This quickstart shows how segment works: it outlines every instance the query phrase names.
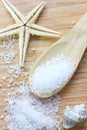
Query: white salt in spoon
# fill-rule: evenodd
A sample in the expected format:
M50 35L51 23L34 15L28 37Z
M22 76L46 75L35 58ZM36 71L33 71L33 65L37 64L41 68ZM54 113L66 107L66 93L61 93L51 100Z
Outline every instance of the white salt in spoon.
M38 60L37 60L32 69L29 76L29 85L32 92L36 95L42 98L44 98L49 97L58 92L67 84L74 73L79 64L80 61L86 49L87 45L87 14L85 14L77 24L71 29L69 33L59 40L43 53ZM54 86L54 84L50 84L55 81L53 81L54 77L52 77L52 74L53 73L54 75L53 69L56 69L51 67L52 71L52 73L49 74L48 74L45 76L47 77L42 77L46 74L40 73L43 72L45 73L48 72L47 68L43 70L39 71L38 67L40 67L40 69L43 65L46 66L47 62L48 61L51 65L52 58L57 56L57 55L61 56L59 55L64 54L65 59L63 61L63 63L65 62L65 67L64 64L62 65L62 60L59 64L59 69L61 65L62 67L63 66L61 70L62 71L58 70L56 70L56 74L58 74L59 72L60 71L60 74L58 79L56 80L58 85ZM51 74L52 80L52 82L48 79L50 76L50 74ZM74 64L68 67L67 66L67 65L68 63L71 64ZM67 74L67 78L65 80L63 77L66 77L66 73ZM72 66L75 67L72 70L72 67ZM37 71L36 75L35 76L36 69ZM50 85L49 87L47 86L49 83ZM40 76L41 76L41 81L40 81ZM56 67L58 67L58 62L57 65ZM69 72L70 70L70 74L68 74ZM70 63L68 62L72 62L73 63ZM63 69L64 71L64 73L63 74ZM61 77L61 75L62 75L64 76ZM44 83L47 82L48 84ZM65 68L66 68L65 71L64 68ZM47 84L46 85L42 85L45 84ZM49 69L49 64L48 67ZM61 78L61 83L60 81ZM35 83L36 80L36 85ZM39 77L38 75L39 73ZM45 78L45 80L43 79ZM39 81L40 83L39 85Z

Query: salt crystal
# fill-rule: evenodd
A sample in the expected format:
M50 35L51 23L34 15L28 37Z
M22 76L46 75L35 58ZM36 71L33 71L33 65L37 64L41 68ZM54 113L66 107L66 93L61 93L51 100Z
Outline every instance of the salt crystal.
M18 78L18 76L17 75L13 75L14 78Z
M6 76L3 76L3 80L7 79L8 77L8 75L4 75Z
M32 51L36 51L36 49L34 48L32 48Z
M35 56L34 54L33 58L37 57Z
M6 90L4 87L3 91L5 92Z
M9 88L11 87L11 84L9 84L5 85Z
M7 108L4 109L5 113L7 113ZM4 118L5 120L5 117Z
M77 22L73 21L72 24L75 24Z
M14 88L11 88L11 90L14 90Z
M9 81L9 84L12 84L14 80L12 77Z
M12 94L9 93L6 95L10 96Z
M65 57L62 53L61 55L59 55L53 58L49 61L48 61L37 68L36 69L30 80L30 83L31 81L33 91L38 94L48 94L58 90L58 88L59 90L61 86L65 85L72 75L75 69L75 64L72 60L71 62L71 59L66 56Z
M4 102L7 103L8 101L8 99L5 99Z
M4 80L7 78L4 76L1 78Z
M3 120L4 118L3 114L2 116L1 114L0 119Z
M2 129L2 130L6 130L4 126Z

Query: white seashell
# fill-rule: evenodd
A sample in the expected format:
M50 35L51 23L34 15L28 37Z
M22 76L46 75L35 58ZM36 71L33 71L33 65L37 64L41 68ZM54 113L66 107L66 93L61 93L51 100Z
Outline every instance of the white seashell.
M87 118L87 112L84 104L79 104L81 105L77 105L73 107L67 106L64 111L63 114L63 126L65 129L69 129L73 127L78 123L80 122L84 122Z

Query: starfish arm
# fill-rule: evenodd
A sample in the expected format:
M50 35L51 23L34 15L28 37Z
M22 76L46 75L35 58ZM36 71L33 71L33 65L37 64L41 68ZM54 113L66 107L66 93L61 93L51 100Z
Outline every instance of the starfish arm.
M9 13L11 14L15 21L15 22L21 24L19 23L23 23L24 19L24 15L18 10L16 9L18 8L16 8L6 0L2 0Z
M15 30L13 30L9 32L7 32L0 34L0 38L2 38L10 36L17 34L19 34L19 29Z
M12 30L14 30L20 27L18 26L20 25L14 24L10 26L0 30L0 34L3 33L8 32Z
M26 18L26 22L28 25L28 21L30 23L34 23L37 19L41 12L45 4L45 2L43 2L41 3L28 14Z
M43 27L38 26L40 27L38 29L37 26L34 26L34 28L29 28L30 32L30 34L40 36L53 37L60 37L59 33L48 29Z
M23 27L20 29L19 42L19 49L20 57L19 55L20 59L20 67L23 67L26 54L26 52L28 45L30 37L29 29L26 27L27 28Z
M53 33L40 31L32 29L30 29L30 34L40 36L53 37L59 37L59 34L55 34Z
M4 37L7 36L5 37L10 36L16 34L20 33L19 32L19 26L16 24L12 25L11 26L4 29L1 29L0 32L0 37Z
M15 35L15 34L19 34L19 30L17 29L18 30L13 30L9 32L7 32L0 34L0 38L2 38Z
M22 62L23 52L24 41L25 31L23 26L20 30L19 39L19 56L20 62L20 66L22 66Z
M24 45L23 50L23 58L22 65L24 65L25 58L26 56L26 52L27 50L30 37L30 33L28 28L26 28L25 33Z
M39 31L47 32L53 34L60 35L62 33L58 32L57 32L53 30L40 26L35 24L31 24L29 27Z

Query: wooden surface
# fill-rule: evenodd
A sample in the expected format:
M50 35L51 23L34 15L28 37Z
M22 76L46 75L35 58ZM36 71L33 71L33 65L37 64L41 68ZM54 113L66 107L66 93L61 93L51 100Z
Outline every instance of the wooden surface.
M46 5L37 22L38 24L49 28L54 30L59 31L62 33L62 36L65 35L84 14L86 11L87 13L87 0L68 0L70 1L64 0L46 0ZM62 103L60 109L59 114L62 115L62 112L66 105L74 105L82 103L85 103L87 108L87 53L86 51L77 70L75 74L72 79L66 87L59 93L62 99ZM54 43L57 39L53 38L46 38L38 37L34 36L36 37L31 37L29 48L28 47L27 55L25 63L27 66L31 65L31 63L36 61L36 60L39 56L45 50ZM4 64L0 63L0 83L4 82L3 83L2 87L0 89L0 115L4 114L5 112L4 107L5 109L6 103L3 102L6 97L7 97L7 93L13 91L6 87L7 80L5 83L4 80L2 78L3 75L5 75L7 67L7 64L3 63ZM22 13L26 15L29 11L31 11L35 6L39 4L42 0L18 0L8 0L17 7ZM0 0L0 28L3 28L8 26L14 23L14 21L7 11L3 5L3 4ZM81 124L72 129L73 130L87 130L87 123L83 124L85 125ZM18 61L19 56L18 55L18 43L16 43L16 49L17 55L15 59L12 64L17 63ZM7 125L6 124L3 120L0 120L0 130L2 130L3 127ZM32 51L32 48L36 48L36 51ZM17 79L18 81L23 79L21 76L20 79ZM25 78L26 80L27 82L27 78ZM34 55L35 57L35 58L33 57ZM5 91L3 90L6 89Z

